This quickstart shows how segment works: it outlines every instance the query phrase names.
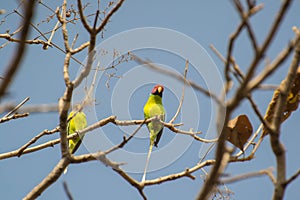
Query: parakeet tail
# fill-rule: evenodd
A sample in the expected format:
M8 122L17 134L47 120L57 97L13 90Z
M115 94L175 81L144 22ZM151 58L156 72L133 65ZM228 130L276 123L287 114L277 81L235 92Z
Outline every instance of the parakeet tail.
M150 144L147 158L145 167L144 172L142 179L142 182L144 182L146 178L146 174L149 162L152 150L154 143L153 143L151 144Z

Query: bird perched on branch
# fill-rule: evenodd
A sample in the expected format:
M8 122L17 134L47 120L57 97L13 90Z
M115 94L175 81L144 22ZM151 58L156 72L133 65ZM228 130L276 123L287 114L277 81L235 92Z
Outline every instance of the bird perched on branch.
M147 127L149 131L150 135L150 144L147 159L143 176L142 181L145 181L147 168L148 168L149 161L153 146L157 146L162 134L164 125L160 122L165 120L165 111L164 107L162 103L162 96L164 88L162 85L156 85L152 90L146 103L144 106L144 118L147 119L154 118L152 121L147 124Z
M81 111L71 111L68 117L69 123L68 121L67 131L67 135L70 135L87 127L86 115ZM78 137L78 136L74 138L69 140L68 142L69 150L71 154L75 153L75 152L79 147L82 141L83 137ZM67 167L64 172L65 174L67 171Z

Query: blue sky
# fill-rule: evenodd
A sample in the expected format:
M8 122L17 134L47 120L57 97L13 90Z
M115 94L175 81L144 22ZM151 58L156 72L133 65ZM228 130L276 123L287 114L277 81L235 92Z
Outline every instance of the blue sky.
M230 1L173 1L150 1L132 0L125 2L119 11L113 16L104 33L104 38L98 37L98 44L113 36L132 29L147 27L160 27L180 33L193 40L204 48L200 53L206 56L199 65L191 66L188 77L206 88L210 88L212 82L223 78L204 76L206 70L216 69L223 73L223 65L208 47L211 43L225 56L228 37L235 29L239 23L239 17ZM120 64L117 71L107 71L123 78L111 78L109 90L105 85L107 78L104 72L99 74L99 80L95 93L96 106L86 110L90 123L113 114L118 116L120 120L143 118L142 108L153 85L158 82L166 86L163 100L167 113L167 120L170 120L176 111L180 97L182 84L170 78L164 77L149 70L137 68L135 62L125 62ZM33 45L28 47L24 60L14 82L9 89L9 95L0 103L11 102L18 103L28 96L30 100L26 105L35 104L56 103L63 94L64 88L62 73L64 54L53 48L44 51L41 46ZM99 162L91 162L69 166L69 171L43 193L40 199L67 199L61 182L66 181L75 199L94 199L98 198L109 199L140 199L138 192L112 170ZM60 159L59 145L17 158L11 158L0 161L0 186L1 196L5 199L21 199L48 174ZM201 143L191 140L186 136L178 136L165 129L163 137L152 158L153 168L160 168L148 174L147 178L155 178L184 170L198 162ZM58 113L41 113L29 115L29 117L1 124L0 154L17 149L37 134L45 129L52 129L58 125ZM187 130L191 128L202 131L211 139L215 133L209 123L215 117L214 104L209 98L188 88L183 110L176 122L182 121L186 124L181 128ZM144 192L149 199L194 199L203 184L203 171L195 172L196 180L185 178L145 188ZM271 199L274 186L267 177L258 177L226 185L234 193L230 199ZM300 167L300 162L296 151L300 137L298 131L300 113L296 111L282 126L282 139L287 151L287 177L291 175ZM136 156L145 156L148 148L147 131L145 126L140 132L124 149L123 154L115 153L109 157L120 162L128 162L128 169L137 172L143 169L144 162L135 160ZM138 55L175 70L179 73L183 72L186 58L190 60L197 59L198 52L187 53L186 57L164 50L147 48L133 51ZM258 151L254 160L243 163L233 163L226 169L226 173L233 175L250 172L275 166L275 160L267 137ZM294 1L276 37L267 53L268 58L273 59L287 44L294 36L291 26L299 26L299 1ZM97 137L105 135L114 145L120 142L124 134L131 133L135 127L117 127L108 124L108 126L87 135L85 141L76 154L87 153L91 150L101 149L106 145L101 141L97 142ZM278 10L281 1L256 1L264 4L264 9L251 19L258 40L261 44ZM253 54L245 31L236 44L234 51L236 61L243 71L248 66ZM165 166L160 166L166 158L158 153L179 141L185 141L186 146L178 146L178 159ZM233 115L247 114L255 130L259 127L259 121L253 112L248 102L243 102ZM13 55L15 44L10 44L0 50L0 76ZM254 98L263 114L272 96L272 91L255 91ZM14 14L7 17L5 22L0 26L0 34L9 29L13 32L19 24L20 18ZM286 74L290 62L290 58L266 83L279 84ZM69 27L70 38L79 33L78 43L85 42L88 38L80 23ZM300 182L298 178L287 188L285 199L296 199ZM38 4L34 22L39 23L51 14L45 7ZM17 1L5 1L0 7L10 12L17 7ZM190 52L185 48L186 40L174 38L174 46L182 47L182 52ZM48 23L42 23L39 27L43 32L53 28L57 20L53 20ZM81 66L71 61L70 71L72 78L76 75ZM61 31L57 31L53 41L63 47ZM41 138L38 144L57 138L58 134ZM85 51L75 57L82 62L87 55ZM136 40L155 41L147 39L152 36L142 35ZM137 180L141 179L142 173L130 173ZM115 92L122 86L129 89L124 93ZM86 13L94 12L95 6L88 6ZM58 5L44 2L54 10ZM39 35L32 29L32 37ZM113 48L119 50L118 41ZM210 55L211 59L204 62ZM124 154L129 157L124 160ZM2 45L5 40L0 40Z

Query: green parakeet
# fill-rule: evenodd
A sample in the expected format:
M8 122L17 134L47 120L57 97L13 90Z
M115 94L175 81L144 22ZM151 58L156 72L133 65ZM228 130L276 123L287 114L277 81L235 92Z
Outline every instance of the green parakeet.
M147 125L150 135L150 144L147 159L142 181L145 181L147 168L149 163L150 157L152 150L153 146L157 146L162 134L164 125L159 120L164 121L165 119L165 111L164 107L162 103L162 96L164 88L162 85L156 85L152 90L146 103L144 106L144 118L147 119L155 117L157 117L156 121L155 119L149 123Z
M71 111L68 117L68 119L72 118L71 119L68 123L67 130L67 134L70 135L74 133L87 127L86 115L82 112ZM79 147L82 141L83 137L76 137L74 138L69 140L68 142L69 150L71 154L75 153L75 152ZM67 168L66 168L64 173L68 172L67 171Z

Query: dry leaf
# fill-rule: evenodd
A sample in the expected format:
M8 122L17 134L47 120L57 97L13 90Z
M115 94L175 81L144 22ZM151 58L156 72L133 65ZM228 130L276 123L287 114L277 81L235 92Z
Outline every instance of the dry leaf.
M244 144L245 144L252 134L253 130L251 123L246 115L240 115L237 117L229 121L227 127L227 140L235 146L239 148L239 149L243 151Z
M287 99L286 106L281 119L281 123L287 119L291 114L291 113L297 109L300 101L299 95L300 96L299 91L300 93L300 66L297 71L297 74L295 80L293 84L290 92ZM266 121L270 123L272 120L274 116L275 109L280 93L279 88L283 85L285 80L283 80L280 85L274 92L273 97L268 107L264 118L265 118ZM267 135L268 133L267 129L264 128L263 131L263 136Z

